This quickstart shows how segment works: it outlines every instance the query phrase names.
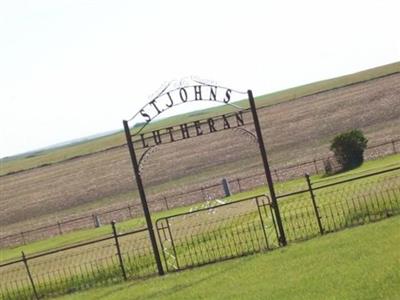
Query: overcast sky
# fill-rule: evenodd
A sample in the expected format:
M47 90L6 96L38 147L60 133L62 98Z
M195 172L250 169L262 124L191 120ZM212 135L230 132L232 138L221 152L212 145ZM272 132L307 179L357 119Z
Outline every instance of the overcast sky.
M1 105L0 128L0 158L76 138L115 129L122 129L122 120L130 118L164 82L188 76L197 76L215 81L226 86L244 90L252 89L255 96L299 85L350 73L400 60L400 1L394 0L276 1L206 1L162 1L40 0L25 1L17 0L0 0L0 97Z

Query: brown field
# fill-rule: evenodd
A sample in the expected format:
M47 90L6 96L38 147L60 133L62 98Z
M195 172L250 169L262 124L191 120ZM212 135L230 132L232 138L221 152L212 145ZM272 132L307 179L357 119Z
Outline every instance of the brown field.
M392 75L305 97L264 108L259 110L259 116L272 167L278 167L329 155L329 142L335 134L353 128L362 129L371 143L375 144L400 137L400 72ZM138 203L128 149L123 147L10 175L0 177L1 202L0 216L1 236L35 227L39 224L54 223L59 219L89 214L96 210L103 210L118 206L124 203ZM222 177L233 178L241 177L262 171L257 145L247 136L233 130L228 130L175 143L160 146L144 164L143 176L148 195L150 201L161 194L171 194L219 182ZM252 121L248 113L245 117L246 122ZM252 124L245 127L253 131Z

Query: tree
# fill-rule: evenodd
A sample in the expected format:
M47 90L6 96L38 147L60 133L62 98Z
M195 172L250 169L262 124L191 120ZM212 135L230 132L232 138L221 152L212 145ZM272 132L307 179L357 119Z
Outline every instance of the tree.
M353 129L353 130L337 135L333 140L331 144L330 149L334 154L336 159L341 165L344 170L347 170L355 168L359 166L363 163L364 159L363 155L366 148L368 140L366 139L361 131L357 129Z

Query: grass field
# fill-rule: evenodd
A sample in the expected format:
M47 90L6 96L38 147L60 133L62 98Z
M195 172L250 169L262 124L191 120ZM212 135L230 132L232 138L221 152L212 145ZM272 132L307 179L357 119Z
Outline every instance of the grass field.
M247 257L162 277L99 288L59 298L64 300L83 299L126 300L141 299L328 299L400 299L400 254L399 250L400 240L400 217L398 216L380 222L346 230L341 232L314 239L300 244L296 244L264 254Z
M65 234L48 239L13 248L4 249L0 249L0 262L15 258L19 259L22 251L32 254L73 244L102 237L111 234L111 228L108 224L99 228L83 230ZM330 183L352 177L362 175L397 166L399 166L400 154L388 156L380 159L365 162L361 167L347 172L341 173L331 176L325 176L317 175L311 177L312 181L323 183ZM274 186L278 195L300 190L307 188L304 177L299 179L278 183ZM117 224L119 232L123 232L145 226L144 217L140 217ZM259 188L249 191L236 194L226 198L223 200L229 202L262 194L267 192L266 186L260 186ZM154 221L157 219L167 216L189 211L192 207L201 207L195 204L190 206L186 206L174 209L168 211L156 212L152 215ZM298 195L297 198L290 199L282 204L284 209L289 202L294 201L300 202L301 200ZM356 183L347 184L347 189L351 189ZM330 203L334 200L329 199Z

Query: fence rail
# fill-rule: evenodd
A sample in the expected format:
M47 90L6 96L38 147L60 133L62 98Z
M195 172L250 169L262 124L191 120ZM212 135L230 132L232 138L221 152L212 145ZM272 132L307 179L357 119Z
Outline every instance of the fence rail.
M22 254L21 259L6 263L0 264L0 300L26 299L37 299L64 294L94 286L134 278L143 278L158 274L146 228L120 234L118 226L112 223L112 234L104 238L33 255ZM163 268L169 272L181 270L219 261L274 249L279 247L274 211L268 195L257 195L245 199L160 218L156 222L156 229L163 259ZM278 195L278 200L282 221L288 242L300 241L346 228L383 219L400 213L400 167L393 167L380 171L347 178L330 178L314 181L306 174L304 181L305 188L291 193Z
M121 207L101 212L97 212L84 216L62 221L58 221L52 224L4 236L0 238L0 248L10 247L27 244L31 242L78 230L99 227L101 223L108 224L113 220L120 222L134 217L141 216L142 209L139 202L134 205L125 205ZM153 199L149 201L149 207L154 211L168 210L172 208L193 204L200 201L205 200L211 195L215 198L224 197L224 193L221 183L218 183L174 194L165 194ZM324 157L315 159L297 164L285 166L271 170L274 181L279 182L285 180L302 176L304 173L315 174L320 174L325 173L325 162L331 160L333 157ZM244 192L265 184L265 174L260 172L246 177L234 178L228 181L233 193ZM386 155L399 153L400 145L400 139L394 139L388 142L369 146L366 152L366 158L375 158L382 154ZM380 152L375 150L381 148Z
M252 198L187 213L179 214L158 219L156 223L156 228L158 232L165 265L168 271L180 270L230 258L273 249L279 247L274 214L268 196L260 195ZM335 183L324 180L312 182L310 176L306 173L305 180L306 189L278 196L278 202L287 240L291 242L307 239L349 227L379 220L400 213L400 166L345 179L336 179Z

